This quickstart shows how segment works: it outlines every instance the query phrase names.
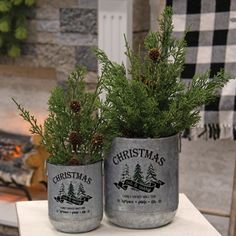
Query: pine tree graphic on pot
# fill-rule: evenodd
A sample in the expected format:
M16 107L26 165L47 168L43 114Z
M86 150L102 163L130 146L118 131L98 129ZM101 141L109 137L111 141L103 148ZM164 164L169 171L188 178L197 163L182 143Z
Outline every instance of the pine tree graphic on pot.
M211 101L217 93L218 89L223 87L231 77L222 71L215 75L213 79L209 80L209 72L194 76L192 83L187 86L179 79L184 66L185 52L185 40L172 38L172 9L167 7L164 11L159 22L160 32L150 32L146 37L144 42L145 56L132 51L126 41L126 54L130 62L130 67L126 68L122 65L110 61L103 51L97 49L96 54L102 68L102 79L103 88L106 92L106 98L104 102L102 112L111 143L110 149L105 161L105 212L108 218L112 223L129 228L152 228L162 226L172 221L178 207L178 174L179 140L181 131L196 124L200 118L198 107Z
M87 232L99 226L103 216L103 198L102 175L102 152L104 143L103 140L102 122L98 115L98 109L100 105L98 96L100 92L100 82L98 82L96 90L93 94L85 91L85 86L84 77L86 72L84 68L78 67L69 75L66 88L57 87L52 91L48 102L49 106L49 115L44 124L44 127L38 124L36 118L32 115L13 99L17 106L22 117L31 124L31 133L42 136L42 143L46 148L50 155L47 165L48 177L48 208L49 218L54 227L60 231L73 233L78 232Z

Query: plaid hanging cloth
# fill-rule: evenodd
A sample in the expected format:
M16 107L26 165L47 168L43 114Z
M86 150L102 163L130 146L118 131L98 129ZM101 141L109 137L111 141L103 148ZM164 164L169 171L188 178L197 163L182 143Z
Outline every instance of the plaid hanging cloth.
M189 82L195 73L202 73L209 70L211 79L222 67L229 73L236 77L236 0L166 0L166 5L172 6L173 12L174 36L178 38L182 36L185 30L187 30L186 40L188 45L185 66L181 76L184 81ZM216 101L203 107L200 112L201 120L197 126L184 133L184 136L190 139L194 139L202 137L208 139L208 138L219 139L236 139L236 80L231 80L220 92Z

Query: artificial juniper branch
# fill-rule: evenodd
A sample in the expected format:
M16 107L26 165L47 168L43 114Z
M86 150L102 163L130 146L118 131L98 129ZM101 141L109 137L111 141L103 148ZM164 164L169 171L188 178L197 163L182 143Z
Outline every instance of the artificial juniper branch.
M30 123L31 127L30 131L31 131L32 134L37 134L41 136L43 139L43 129L41 124L40 126L37 122L37 119L32 115L30 115L30 112L25 109L18 103L17 102L13 97L12 99L14 103L15 103L17 107L20 112L20 116L26 121Z
M48 101L48 107L49 115L44 124L44 130L37 122L36 118L32 115L13 99L13 100L20 112L20 114L31 126L32 133L39 134L42 138L42 143L50 154L49 162L56 164L68 164L72 165L85 164L102 159L102 151L104 143L103 140L103 127L102 120L96 115L100 105L98 96L100 92L100 80L97 86L95 92L86 92L86 86L84 79L86 71L83 67L77 67L69 76L65 88L57 86L51 91L51 95Z

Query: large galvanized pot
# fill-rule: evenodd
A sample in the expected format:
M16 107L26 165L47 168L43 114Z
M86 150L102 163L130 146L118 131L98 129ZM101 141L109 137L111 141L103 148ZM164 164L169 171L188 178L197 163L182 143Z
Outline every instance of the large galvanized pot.
M155 228L169 223L175 215L178 205L178 167L179 145L179 135L157 139L142 139L114 138L109 155L105 162L105 212L109 220L113 223L120 226L130 228Z
M71 233L86 232L94 229L99 226L103 216L103 202L102 167L102 161L87 165L73 166L56 165L48 163L47 167L48 171L48 208L49 218L54 227L60 231Z

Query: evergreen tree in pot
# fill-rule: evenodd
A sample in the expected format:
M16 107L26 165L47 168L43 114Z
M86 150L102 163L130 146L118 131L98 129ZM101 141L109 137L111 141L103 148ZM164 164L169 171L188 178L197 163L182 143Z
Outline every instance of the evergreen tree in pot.
M48 103L49 117L45 120L44 127L38 124L36 118L32 115L13 99L17 106L22 117L31 124L31 133L42 136L42 143L46 148L50 155L47 165L48 173L48 197L49 217L52 224L59 230L65 232L85 232L94 229L99 225L103 215L102 186L102 154L103 146L102 119L98 117L98 108L100 104L98 96L100 92L99 81L95 93L89 93L85 91L85 85L84 78L86 70L79 66L75 71L70 74L67 83L67 88L57 87L52 91Z
M125 66L111 62L102 50L96 50L96 54L102 67L102 72L101 76L103 87L106 92L106 99L104 103L103 112L108 131L114 136L108 157L105 161L105 211L110 221L121 226L131 228L152 228L167 224L173 219L178 206L178 157L179 135L181 131L194 125L200 120L198 107L213 100L217 94L217 90L223 87L231 77L222 71L215 75L213 79L209 79L209 72L195 76L187 87L179 78L183 69L185 58L185 49L186 43L184 39L173 39L172 9L167 7L163 12L159 22L160 32L150 32L146 37L144 43L146 51L144 58L140 54L132 51L126 41L126 54L130 62L127 74ZM128 169L129 174L125 175Z

